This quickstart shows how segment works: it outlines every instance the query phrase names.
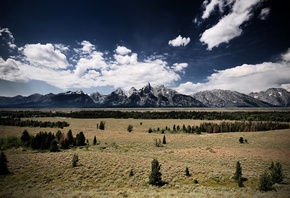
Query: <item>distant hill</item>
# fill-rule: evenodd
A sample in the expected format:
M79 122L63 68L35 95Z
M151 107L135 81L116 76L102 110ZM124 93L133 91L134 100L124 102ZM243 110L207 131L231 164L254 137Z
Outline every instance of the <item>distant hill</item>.
M203 91L190 95L181 94L174 90L167 88L164 85L152 87L149 83L142 88L138 90L133 87L126 93L121 89L118 89L107 95L103 95L98 92L94 92L90 94L86 94L80 90L74 92L70 91L64 93L54 94L50 93L45 95L37 94L33 94L27 97L18 95L14 97L0 97L0 107L13 108L36 108L63 107L67 108L92 107L276 107L289 107L290 103L290 92L284 89L278 88L271 88L266 91L251 93L248 95L233 91L216 89L208 91Z

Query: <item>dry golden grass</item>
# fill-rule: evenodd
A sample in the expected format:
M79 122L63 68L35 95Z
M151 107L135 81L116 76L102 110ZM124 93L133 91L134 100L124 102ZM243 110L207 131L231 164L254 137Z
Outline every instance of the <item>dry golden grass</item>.
M0 197L275 197L289 197L290 193L289 183L275 186L277 191L262 193L256 190L259 176L270 164L272 160L282 163L286 183L290 181L290 130L281 130L265 132L242 133L206 134L198 135L194 134L170 134L165 132L167 144L162 147L157 147L153 144L155 138L162 140L164 134L148 133L149 128L163 128L167 126L172 128L173 124L180 125L196 125L204 121L194 120L146 120L124 119L64 119L70 123L70 127L60 130L65 133L71 128L74 135L82 130L91 143L96 134L99 145L68 150L57 153L25 151L19 148L6 151L9 168L12 174L0 177ZM151 167L152 158L157 158L161 165L162 179L169 183L161 188L148 185L148 178ZM55 133L58 129L52 128L34 128L0 127L0 137L11 135L20 136L25 128L32 134L42 131L50 131ZM237 160L242 164L243 174L249 180L244 183L245 188L240 189L235 181L231 178L235 171L235 167ZM76 152L79 157L78 167L72 168L72 157ZM101 120L106 122L106 130L97 130L96 126ZM238 140L241 136L247 139L250 144L240 144ZM49 120L58 121L64 118L38 118L38 120ZM126 132L129 124L133 125L133 133ZM190 178L184 175L187 166L191 174ZM129 173L132 168L134 175L130 178ZM194 184L194 179L198 180L199 184Z

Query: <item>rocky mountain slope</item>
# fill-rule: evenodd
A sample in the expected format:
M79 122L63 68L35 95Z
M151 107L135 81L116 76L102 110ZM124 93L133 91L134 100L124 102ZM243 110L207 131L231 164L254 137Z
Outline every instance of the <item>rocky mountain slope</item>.
M272 105L266 102L261 101L250 96L245 94L240 93L235 91L223 90L216 89L214 90L208 91L204 91L193 94L193 97L200 101L201 102L207 107L268 107L272 106Z
M256 99L272 104L276 106L285 107L289 107L290 105L290 92L287 91L287 90L280 88L270 88L265 91L256 92L252 92L248 95Z
M174 90L167 88L164 85L152 87L149 83L142 88L138 90L133 87L126 93L122 89L118 89L107 95L103 95L98 92L94 92L88 95L80 90L74 92L70 91L64 93L56 94L51 93L46 95L34 94L26 97L22 96L8 97L0 97L0 107L16 108L65 107L269 107L278 106L289 107L290 101L290 92L284 89L271 88L264 92L252 93L248 95L234 91L224 90L215 90L198 92L192 95L187 95L181 94Z

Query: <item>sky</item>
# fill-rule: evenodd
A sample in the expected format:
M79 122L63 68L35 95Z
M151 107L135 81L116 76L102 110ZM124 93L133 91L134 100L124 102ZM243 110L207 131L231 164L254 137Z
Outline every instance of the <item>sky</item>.
M288 0L150 0L73 0L69 1L63 0L1 0L0 23L0 96L29 95L35 93L43 94L64 92L69 90L74 91L80 89L87 93L98 91L102 94L108 94L119 88L127 91L132 87L139 89L149 83L153 86L162 85L188 95L205 90L221 89L236 91L247 94L251 92L262 91L273 87L290 89L290 8Z

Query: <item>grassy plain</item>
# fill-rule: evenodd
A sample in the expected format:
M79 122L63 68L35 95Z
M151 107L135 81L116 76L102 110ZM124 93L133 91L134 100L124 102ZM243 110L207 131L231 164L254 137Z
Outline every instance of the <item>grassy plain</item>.
M241 132L217 134L200 134L202 135L180 133L174 134L165 132L167 144L162 147L155 147L154 139L163 139L163 133L148 133L149 128L161 129L167 126L172 128L173 124L178 125L198 125L202 120L149 120L127 119L82 119L60 118L37 118L37 120L64 121L69 122L71 126L60 130L65 133L71 128L74 135L82 130L91 144L95 135L99 143L98 145L67 150L56 153L42 152L37 152L20 148L5 151L8 161L9 169L13 174L0 177L0 197L290 197L290 130L281 130L262 132ZM264 193L257 191L259 175L270 166L271 161L282 163L285 179L285 184L275 185L276 191ZM160 187L155 187L148 184L148 178L151 167L151 162L155 157L161 165L162 179L169 184ZM1 126L0 137L11 135L20 136L23 130L27 129L31 135L41 131L50 131L56 134L57 128L38 128ZM249 180L244 182L245 188L240 188L232 178L237 160L241 163L243 175ZM79 157L78 167L72 168L72 157L76 152ZM96 126L101 121L105 121L105 131L98 130ZM239 136L248 139L248 144L239 144ZM133 125L133 132L129 133L126 128L129 124ZM185 176L185 167L189 168L191 176ZM132 168L134 175L128 176ZM193 183L196 178L199 184Z

